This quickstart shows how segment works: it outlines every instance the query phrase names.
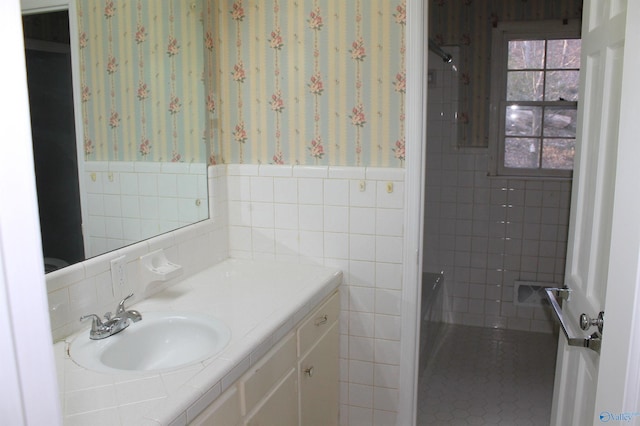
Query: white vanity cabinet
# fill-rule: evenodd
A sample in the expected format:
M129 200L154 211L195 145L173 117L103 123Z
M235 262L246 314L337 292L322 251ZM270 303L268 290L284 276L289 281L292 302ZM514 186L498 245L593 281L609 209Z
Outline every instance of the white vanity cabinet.
M191 426L212 426L216 425L233 426L240 425L241 416L240 413L240 401L238 389L234 386L222 394L190 423Z
M339 337L338 320L340 305L337 291L302 321L299 326L288 334L254 365L231 387L194 420L191 424L201 426L239 426L329 426L338 424L339 364Z
M300 426L330 426L338 424L339 364L339 336L338 319L340 307L338 294L332 297L304 321L298 330L299 358L298 366L299 386Z
M297 387L296 372L293 368L287 374L283 380L277 384L273 391L266 395L263 401L257 406L255 411L245 417L244 426L267 426L271 425L276 426L298 426Z
M244 417L244 425L271 425L298 426L297 386L296 367L296 342L295 333L290 333L272 349L239 380L238 385L242 395L241 404L241 410Z

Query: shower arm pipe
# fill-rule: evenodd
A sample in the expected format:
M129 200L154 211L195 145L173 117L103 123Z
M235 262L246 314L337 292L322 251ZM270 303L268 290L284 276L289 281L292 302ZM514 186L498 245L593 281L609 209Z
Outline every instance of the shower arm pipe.
M433 39L429 38L429 49L439 56L446 63L450 63L453 59L452 55L445 51L439 46L436 43Z

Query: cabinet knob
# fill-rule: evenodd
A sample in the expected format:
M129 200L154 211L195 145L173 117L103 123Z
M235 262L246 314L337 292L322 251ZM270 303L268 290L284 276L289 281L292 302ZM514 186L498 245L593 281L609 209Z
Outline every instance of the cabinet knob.
M305 369L304 372L308 377L312 377L314 372L314 367L312 366Z
M317 326L319 326L324 324L327 323L328 319L328 315L326 314L322 316L317 318L316 317L315 324Z

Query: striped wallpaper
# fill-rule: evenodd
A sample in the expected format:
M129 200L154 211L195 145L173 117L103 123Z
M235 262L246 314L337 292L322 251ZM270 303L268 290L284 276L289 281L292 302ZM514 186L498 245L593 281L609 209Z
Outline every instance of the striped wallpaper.
M205 21L211 23L211 59L214 69L209 95L215 107L212 120L214 163L305 164L402 167L404 158L404 55L405 5L403 0L215 0Z
M405 72L404 68L405 6L403 0L78 0L85 151L87 160L150 161L173 161L221 163L254 163L402 167L404 160L404 114ZM580 18L582 0L430 0L430 35L441 45L460 45L460 57L456 59L460 77L459 146L486 146L488 133L490 42L492 25L499 21Z
M204 67L204 45L202 15L203 0L78 0L78 13L85 156L87 160L205 162L207 157L205 100L203 75Z
M460 103L458 141L459 146L485 147L488 145L489 119L491 33L494 24L501 21L519 21L581 18L582 8L582 0L429 0L429 35L440 45L460 45L460 58L454 58L453 64L458 67L460 79L459 99Z
M85 150L87 160L148 161L208 161L212 163L256 163L402 167L404 159L404 42L405 8L403 0L135 0L78 0Z

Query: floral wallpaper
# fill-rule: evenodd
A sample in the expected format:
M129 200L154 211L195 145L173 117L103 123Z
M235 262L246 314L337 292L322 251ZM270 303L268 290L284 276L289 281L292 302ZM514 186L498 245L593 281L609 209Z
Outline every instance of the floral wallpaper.
M459 116L458 146L484 147L488 146L489 118L491 33L494 25L501 21L519 21L565 19L580 19L582 12L582 0L429 0L429 35L439 45L460 45L460 58L454 58L453 63L459 70Z
M205 96L203 76L205 62L202 11L205 0L191 0L187 2L179 0L78 0L78 16L82 95L82 108L85 155L87 160L205 162L207 158Z
M211 148L210 163L251 163L402 167L404 159L405 33L405 0L217 0L210 3L206 13L207 94Z
M194 0L187 2L176 0L78 0L82 96L86 160L149 161L207 161L211 164L232 163L310 164L360 166L402 167L404 162L405 32L405 0Z
M85 151L87 160L174 161L221 163L254 163L402 167L404 162L405 30L405 0L167 0L78 0L81 74ZM458 144L462 146L488 146L491 28L499 21L581 18L582 0L429 0L430 35L439 45L459 45L461 53L454 61L459 70L460 99Z

